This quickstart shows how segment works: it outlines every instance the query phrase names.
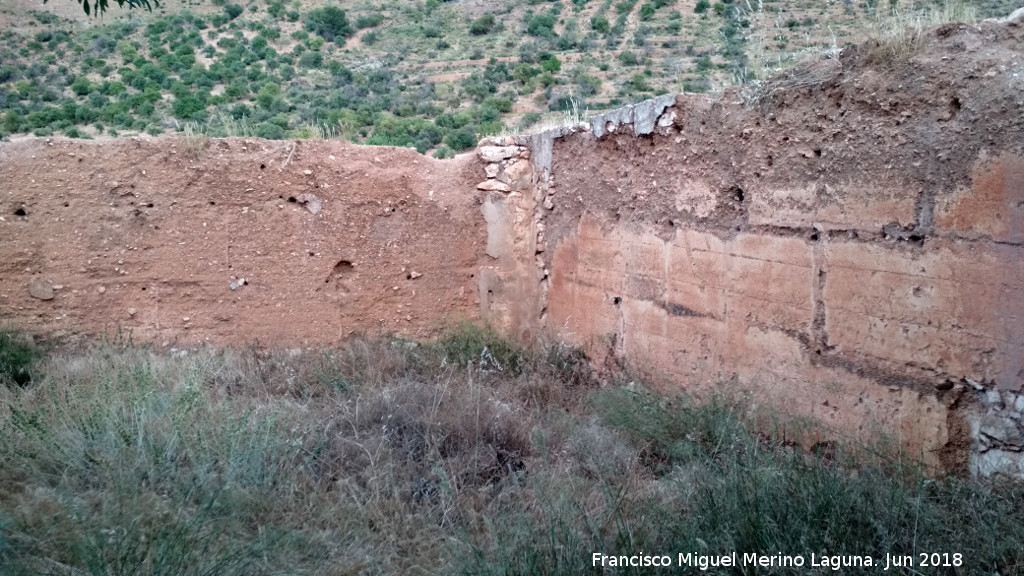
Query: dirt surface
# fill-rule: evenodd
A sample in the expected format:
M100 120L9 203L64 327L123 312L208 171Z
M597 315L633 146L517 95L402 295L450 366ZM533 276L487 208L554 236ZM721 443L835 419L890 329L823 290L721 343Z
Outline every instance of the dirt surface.
M355 331L382 331L417 337L430 336L443 320L477 316L476 275L483 261L483 224L473 192L474 155L439 162L406 149L354 146L339 142L274 142L258 140L140 139L95 143L61 140L32 140L0 145L0 317L28 329L58 335L128 332L137 340L184 344L206 341L237 344L256 342L277 347L339 341Z

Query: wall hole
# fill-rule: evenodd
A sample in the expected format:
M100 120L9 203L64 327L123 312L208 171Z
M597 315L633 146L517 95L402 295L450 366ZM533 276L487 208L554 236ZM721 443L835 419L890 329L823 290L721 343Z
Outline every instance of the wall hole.
M745 193L743 189L738 186L733 186L730 190L733 199L738 202L742 203L745 198Z
M767 165L768 167L772 167L774 162L774 159L772 155L768 155L766 161L767 159Z
M822 149L820 148L814 148L813 150L814 156L819 159L822 155Z
M212 205L216 205L216 202L214 201L209 201L209 205L214 206Z
M71 205L67 202L66 202L62 205L65 207L69 207Z
M13 214L16 216L27 216L27 212L25 211L23 207L20 207L15 210Z
M410 274L407 274L406 278L407 280L411 280L412 278L411 272Z
M260 164L260 169L263 170L266 168L265 164L260 163L262 164Z
M293 196L291 196L286 200L290 203L297 203L297 199Z
M339 280L352 274L354 270L354 266L350 260L339 260L333 269L330 275L325 279L325 283L329 283L333 279Z
M819 236L818 232L813 232L810 236L811 241L813 241L815 242L819 240Z
M612 300L613 304L617 306L621 303L621 298L617 296L616 296L612 298Z

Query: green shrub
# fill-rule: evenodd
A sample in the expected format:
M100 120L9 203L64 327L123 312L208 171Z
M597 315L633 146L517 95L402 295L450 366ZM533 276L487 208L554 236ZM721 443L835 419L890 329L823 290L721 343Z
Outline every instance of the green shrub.
M371 28L380 25L384 20L384 16L380 13L372 13L359 16L355 21L355 27L359 29Z
M709 81L706 77L702 77L695 79L688 79L683 82L683 91L693 93L705 93L711 91L711 86Z
M453 150L446 145L443 144L437 148L433 154L434 158L441 159L446 159L454 157L455 154Z
M70 86L71 90L78 96L84 96L89 94L93 90L93 86L85 76L79 76Z
M321 52L313 51L308 51L301 55L298 61L298 66L305 68L319 68L323 65L324 57ZM364 34L364 43L366 39Z
M710 70L713 66L712 60L709 54L705 54L697 59L696 66L696 70L699 72Z
M496 24L495 17L491 14L486 14L471 22L469 28L469 32L473 35L485 35L492 31Z
M542 114L535 112L529 112L524 114L519 123L518 127L520 130L524 130L534 125L539 122L543 118Z
M363 34L361 40L365 45L372 46L378 43L380 39L380 32L372 30Z
M493 97L486 97L482 103L482 107L488 107L496 110L502 113L510 113L513 108L513 100L507 98Z
M203 120L206 118L206 105L204 100L194 95L190 94L180 98L175 98L172 108L175 116L180 119Z
M513 78L522 84L525 84L541 73L541 69L525 64L519 64L513 69L512 74Z
M283 139L285 136L285 129L278 125L270 122L263 122L255 125L255 136L260 138L271 139Z
M627 87L634 91L641 92L646 92L651 90L651 86L649 84L645 75L641 73L636 73L626 83Z
M306 19L306 29L319 35L330 42L342 41L352 35L353 30L349 22L345 11L334 6L326 6L309 12Z
M235 19L243 13L243 8L236 4L229 4L224 7L224 12L227 17L229 21Z
M561 70L561 62L554 54L546 54L542 56L540 61L542 69L547 72L555 73Z
M640 11L640 17L642 21L647 21L651 20L654 16L656 10L653 4L648 2L642 5Z
M609 20L604 16L599 14L591 17L590 22L591 29L602 34L606 34L610 31L611 27Z
M445 144L455 151L460 151L475 147L478 139L475 132L472 128L467 126L453 131L446 134L443 140Z
M527 23L527 33L533 36L548 38L552 38L555 36L554 27L557 22L557 16L550 14L536 14L530 17Z
M624 65L630 66L634 66L638 64L639 60L634 52L626 50L619 53L618 58L620 62Z
M707 12L711 5L709 0L697 0L696 4L694 8L694 12L698 14L703 14Z

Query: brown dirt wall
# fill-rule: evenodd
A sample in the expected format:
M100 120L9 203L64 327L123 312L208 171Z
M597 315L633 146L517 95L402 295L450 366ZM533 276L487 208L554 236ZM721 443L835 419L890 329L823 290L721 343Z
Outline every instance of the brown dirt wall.
M470 179L477 168L472 154L441 162L406 149L361 147L338 142L139 138L98 143L63 140L32 140L0 145L0 318L30 330L55 335L130 333L138 341L187 345L203 342L279 346L319 345L341 341L354 332L387 332L410 337L430 337L444 322L479 317L476 276L489 259L483 252L484 225Z
M719 96L681 95L663 117L672 123L640 137L625 125L600 138L585 130L554 139L548 195L554 205L543 217L548 244L543 256L550 275L545 322L598 355L609 353L662 376L672 386L704 391L737 379L767 403L864 436L884 430L932 466L966 467L970 442L965 409L975 388L1019 394L1024 384L1024 162L1024 21L945 26L929 33L922 48L905 59L886 58L876 45L847 49L836 58L809 63L757 91L731 91Z

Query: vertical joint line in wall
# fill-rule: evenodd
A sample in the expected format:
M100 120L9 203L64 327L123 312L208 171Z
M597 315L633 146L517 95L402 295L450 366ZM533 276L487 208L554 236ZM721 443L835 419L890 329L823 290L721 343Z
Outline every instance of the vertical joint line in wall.
M626 336L626 330L625 315L622 306L618 306L619 325L617 330L618 334L616 355L620 358L624 358L626 353L626 346L625 342Z
M934 226L934 211L936 199L934 189L927 185L922 191L918 202L917 227L917 234L923 237L931 234Z
M829 341L826 326L826 312L824 298L824 293L827 277L827 258L825 254L825 240L812 245L812 307L811 346L815 354L823 354L829 347Z

